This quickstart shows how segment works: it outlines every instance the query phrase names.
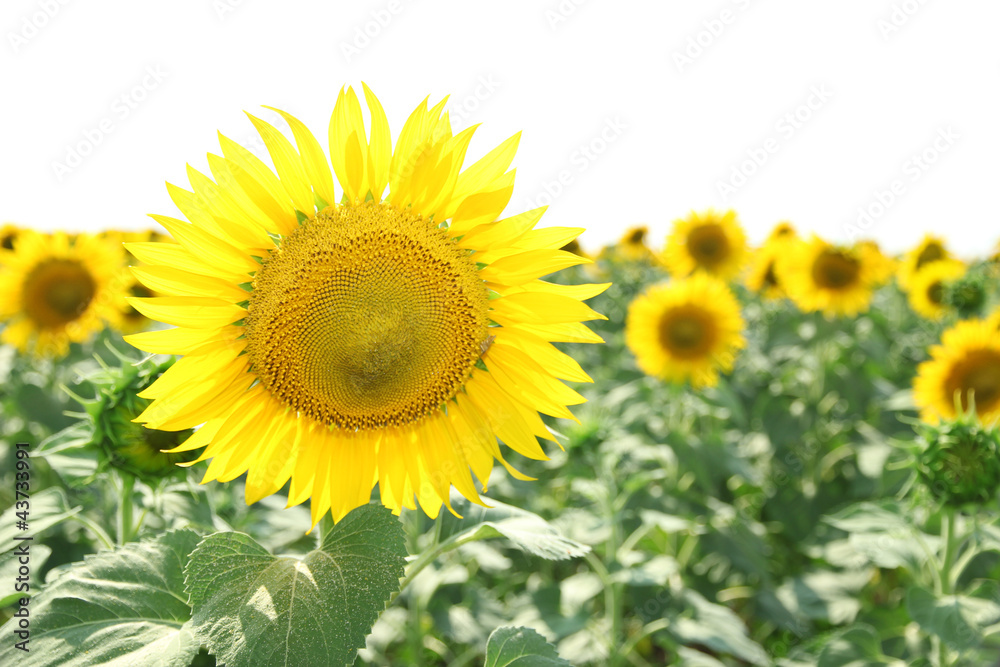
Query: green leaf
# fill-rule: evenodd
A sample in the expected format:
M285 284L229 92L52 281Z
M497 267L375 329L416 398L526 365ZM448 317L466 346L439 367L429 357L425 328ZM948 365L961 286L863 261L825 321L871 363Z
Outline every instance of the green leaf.
M275 557L244 533L222 532L207 536L192 553L186 572L186 585L194 612L192 622L197 636L226 667L281 665L350 665L392 592L398 590L406 555L402 525L385 506L368 504L352 511L323 536L321 547L302 557Z
M589 547L566 537L544 519L536 514L484 497L483 501L492 506L488 508L472 504L464 498L452 497L452 506L463 518L459 519L450 515L441 516L441 542L452 541L462 544L488 538L504 537L522 550L549 560L561 560L583 556L590 551Z
M827 571L812 572L785 582L776 592L778 598L786 608L814 620L825 620L835 625L841 625L853 622L862 606L860 592L873 576L871 568L858 571L835 572Z
M65 493L59 487L52 487L33 494L29 498L28 530L22 531L17 528L18 519L16 513L24 510L17 508L16 503L7 509L0 517L0 553L4 553L20 545L19 541L14 540L14 536L31 536L36 537L49 528L74 515L80 511L80 507L69 509Z
M746 627L740 617L727 607L709 601L693 590L685 590L682 595L693 611L693 617L678 618L667 630L681 641L688 644L700 644L708 647L717 652L729 654L755 665L768 665L771 661L761 646L749 638Z
M983 632L986 627L1000 621L1000 606L992 600L960 595L950 595L937 597L930 591L915 585L906 591L906 607L911 616L924 631L931 635L938 636L946 645L957 650L971 649L981 646L983 641Z
M819 656L816 667L872 667L886 664L882 652L879 638L874 629L866 625L859 625L848 629L833 636L824 647Z
M33 598L29 604L30 634L29 653L14 648L18 618L12 618L0 631L6 639L0 647L0 664L21 665L25 667L104 664L125 666L187 667L198 651L198 643L190 629L190 609L185 600L183 573L184 564L199 538L195 532L185 530L163 534L152 540L128 544L113 551L103 551L72 566Z
M23 565L18 559L22 557L17 554L15 549L0 555L0 582L4 582L5 587L12 592L0 598L0 608L8 606L13 604L23 597L28 597L39 591L30 591L18 592L13 589L16 579L19 575L19 568ZM30 558L28 565L33 573L40 571L51 554L51 548L45 545L29 542Z
M569 663L558 656L556 649L534 630L522 627L501 627L494 630L487 641L485 667L571 667Z

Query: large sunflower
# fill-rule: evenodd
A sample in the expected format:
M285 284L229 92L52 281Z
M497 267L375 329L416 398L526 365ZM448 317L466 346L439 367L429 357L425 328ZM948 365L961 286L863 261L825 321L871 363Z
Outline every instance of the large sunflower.
M991 422L1000 417L1000 335L993 320L964 320L943 333L941 343L931 348L931 359L920 364L914 384L914 398L925 421L932 422L956 417L956 401L963 412L969 408L970 400L974 400L976 412L983 422Z
M852 248L832 245L814 235L810 241L799 241L788 248L777 266L779 279L790 297L803 312L821 311L826 315L855 315L868 309L871 300L873 283L871 266L866 260L866 254L856 247Z
M686 219L677 219L662 254L662 260L668 271L679 278L697 271L701 271L725 280L735 277L740 271L746 256L746 238L733 210L720 214L711 209L702 214L693 211Z
M966 271L964 263L958 260L945 260L931 263L925 266L912 277L908 294L908 300L913 310L924 317L930 319L940 319L947 313L947 307L944 301L945 284L962 277Z
M907 253L902 260L898 270L897 279L901 287L905 290L909 289L912 280L918 272L928 265L938 261L953 259L953 256L946 247L943 238L927 234L923 239L920 244Z
M626 343L636 357L638 365L645 373L673 382L689 382L694 386L711 386L717 382L719 372L730 372L737 352L745 343L741 333L743 325L739 304L726 284L718 279L699 273L691 277L652 287L633 301L629 308L626 323Z
M556 441L537 413L572 419L568 406L585 400L558 380L590 381L585 371L551 342L602 342L580 322L603 317L581 302L603 291L608 285L555 285L538 278L588 260L560 249L583 230L575 228L534 228L544 208L498 220L512 193L514 171L508 171L520 135L515 135L464 171L462 166L474 127L453 135L443 101L429 109L425 101L409 116L392 150L386 116L376 97L364 87L372 128L366 131L358 98L352 89L340 92L328 130L333 173L318 142L298 119L277 110L292 129L296 146L270 125L251 116L275 164L277 175L243 147L220 135L223 157L208 155L215 181L189 168L192 192L168 185L172 197L191 223L155 215L179 243L133 244L128 247L147 266L133 270L149 288L171 296L130 300L140 312L178 328L132 335L128 341L146 351L186 355L141 395L155 400L138 419L153 428L179 430L204 424L178 451L205 448L198 460L212 459L204 479L227 481L246 473L246 499L252 503L290 484L290 505L310 499L313 523L330 510L336 520L368 500L377 482L383 503L395 511L418 504L433 518L449 500L450 487L480 503L473 474L485 488L495 459L522 478L503 458L496 439L528 458L546 459L536 437Z
M88 234L77 234L72 241L66 233L58 232L50 235L22 229L13 242L13 249L4 255L0 275L5 288L0 291L0 317L6 324L2 334L2 341L39 356L65 356L71 342L83 342L107 323L117 326L123 274L123 260L121 248Z

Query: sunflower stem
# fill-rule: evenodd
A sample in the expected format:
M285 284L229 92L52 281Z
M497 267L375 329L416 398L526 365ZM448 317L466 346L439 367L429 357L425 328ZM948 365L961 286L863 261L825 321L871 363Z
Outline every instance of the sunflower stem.
M134 489L135 477L127 473L122 475L122 488L118 519L118 545L120 546L125 544L131 540L133 531L133 508L132 497Z
M315 529L317 542L317 548L321 548L325 537L333 530L334 524L332 514L328 512L319 521Z

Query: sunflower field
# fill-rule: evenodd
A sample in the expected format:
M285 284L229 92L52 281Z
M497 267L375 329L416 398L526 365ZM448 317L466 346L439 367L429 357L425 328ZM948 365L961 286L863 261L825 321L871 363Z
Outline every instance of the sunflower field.
M768 239L748 240L735 210L680 211L667 238L653 238L639 223L600 251L587 247L584 229L545 226L543 209L511 210L517 134L482 156L465 159L474 128L454 133L442 105L419 104L396 134L374 92L342 89L330 123L328 152L304 124L283 111L291 136L251 115L270 161L222 135L208 175L188 167L189 186L167 185L179 213L153 216L158 230L42 233L15 223L0 229L2 425L0 448L0 665L237 666L341 665L552 667L571 665L725 667L987 666L1000 664L1000 256L956 257L944 237L930 236L903 256L890 256L868 239L840 246L777 220Z

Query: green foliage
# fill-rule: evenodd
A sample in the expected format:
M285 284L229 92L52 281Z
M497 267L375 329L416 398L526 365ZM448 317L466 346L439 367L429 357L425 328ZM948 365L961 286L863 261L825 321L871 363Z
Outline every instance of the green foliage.
M493 632L487 641L485 667L570 667L570 663L560 658L552 645L546 642L544 638L532 629L520 627L500 627Z
M188 554L198 542L198 537L193 531L178 531L163 534L153 539L98 553L67 569L30 602L30 651L24 652L15 647L12 633L18 626L19 618L13 617L0 631L8 639L0 649L0 663L30 667L105 664L186 667L197 654L199 644L192 633L189 608L184 590L183 567Z
M186 586L193 609L192 629L218 659L230 667L276 665L332 665L351 664L391 593L397 590L403 571L405 553L402 528L388 509L370 504L354 510L323 536L320 547L301 558L273 556L245 533L216 533L205 538L192 553L186 569Z

